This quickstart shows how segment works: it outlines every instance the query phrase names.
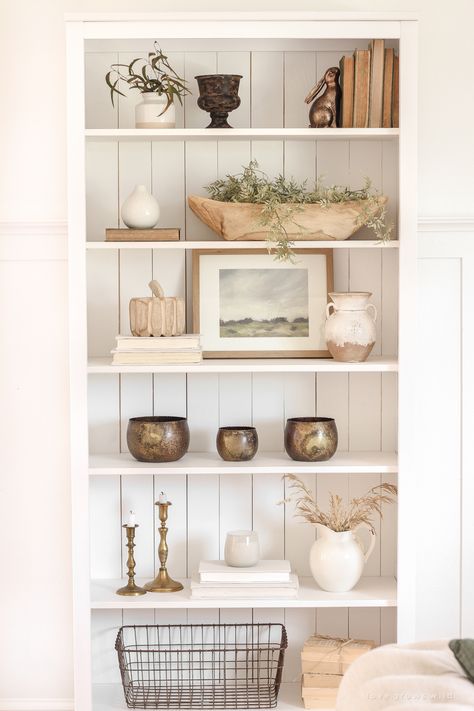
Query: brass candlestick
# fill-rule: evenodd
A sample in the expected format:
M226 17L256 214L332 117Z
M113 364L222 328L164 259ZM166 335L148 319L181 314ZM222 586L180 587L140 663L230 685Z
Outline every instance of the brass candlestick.
M135 530L138 526L138 524L134 526L129 526L125 523L122 528L126 529L128 552L127 566L128 568L128 581L127 585L117 590L115 594L126 596L136 596L146 594L146 590L144 588L140 587L135 584L135 561L133 553L134 546Z
M160 541L158 549L158 553L161 566L154 580L145 584L145 590L152 592L176 592L183 589L183 585L179 582L175 581L170 578L166 567L166 563L168 556L168 548L166 540L168 530L166 523L168 516L168 507L172 505L171 502L162 503L158 501L154 503L159 507L159 516L161 523L159 531L160 535Z

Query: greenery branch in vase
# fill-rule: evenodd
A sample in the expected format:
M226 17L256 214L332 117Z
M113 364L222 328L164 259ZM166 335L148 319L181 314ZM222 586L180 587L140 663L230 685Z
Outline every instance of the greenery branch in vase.
M286 261L294 259L294 240L345 240L364 225L372 230L376 239L386 243L390 238L393 227L387 224L386 198L373 190L369 178L361 189L352 189L346 186L324 186L319 179L310 190L306 181L301 183L281 175L272 180L258 168L257 161L252 161L240 173L217 180L205 187L211 199L194 196L189 196L189 203L194 212L218 234L226 239L266 239L269 251L274 251L276 260Z
M186 85L186 81L178 75L172 67L167 57L155 41L153 52L149 52L146 58L140 57L133 59L129 64L117 63L111 65L110 71L106 74L105 81L110 90L112 105L114 105L114 95L126 96L119 87L138 90L142 96L142 102L136 105L136 128L169 128L175 126L175 116L174 99L177 98L182 106L184 95L191 93Z
M330 494L328 511L323 511L309 489L297 476L289 474L284 477L289 483L290 496L284 502L295 501L295 515L316 526L319 536L310 549L310 566L314 579L322 589L332 592L347 592L355 586L361 577L365 564L374 549L376 536L373 520L375 516L383 517L383 506L394 503L398 488L394 484L384 483L370 489L361 497L354 497L346 505L338 494ZM370 538L369 548L365 552L355 532L364 527L368 530Z

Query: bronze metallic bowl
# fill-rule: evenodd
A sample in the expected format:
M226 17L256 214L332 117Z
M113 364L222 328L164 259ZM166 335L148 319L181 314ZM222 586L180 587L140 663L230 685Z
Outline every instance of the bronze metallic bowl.
M249 461L254 457L258 449L258 435L255 427L237 426L228 426L226 427L220 427L217 434L216 441L217 450L221 458L226 461Z
M238 94L241 75L225 74L211 74L209 75L199 75L195 77L198 83L200 95L197 101L199 107L203 110L210 113L212 121L206 128L232 128L227 121L228 114L239 107L241 100Z
M295 461L301 461L316 462L329 460L336 452L338 441L337 427L334 419L323 417L299 417L287 419L284 438L285 448L288 455Z
M129 420L127 431L127 444L132 456L139 461L157 463L177 461L188 451L190 437L188 424L186 418L170 416L146 416L144 417L134 417Z

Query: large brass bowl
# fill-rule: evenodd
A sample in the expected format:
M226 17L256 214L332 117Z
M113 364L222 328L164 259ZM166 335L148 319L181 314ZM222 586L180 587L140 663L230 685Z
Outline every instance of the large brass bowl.
M139 461L157 463L177 461L188 451L190 437L188 424L186 418L170 416L146 416L130 418L127 430L127 444L132 456Z
M285 428L285 448L287 453L292 459L298 461L317 462L329 460L337 450L338 436L336 424L334 419L325 417L298 417L288 419Z

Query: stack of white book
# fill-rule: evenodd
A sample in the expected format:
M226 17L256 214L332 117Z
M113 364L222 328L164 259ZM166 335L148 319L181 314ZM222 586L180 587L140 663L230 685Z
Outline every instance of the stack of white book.
M202 349L200 345L200 336L195 334L186 334L181 336L161 337L116 336L117 343L116 349L112 350L112 365L144 365L199 363L202 359Z
M200 561L198 575L191 580L191 597L200 599L229 598L247 598L251 599L268 598L296 598L298 590L298 576L291 573L291 567L289 562L284 560L262 560L254 566L238 568L229 566L223 561Z

